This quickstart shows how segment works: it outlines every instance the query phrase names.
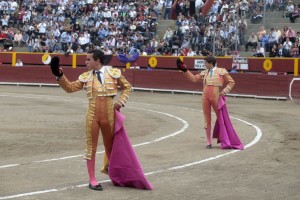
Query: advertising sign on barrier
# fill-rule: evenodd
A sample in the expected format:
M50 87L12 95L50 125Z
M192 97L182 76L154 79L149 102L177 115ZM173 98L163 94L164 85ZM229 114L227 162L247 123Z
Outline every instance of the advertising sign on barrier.
M205 66L205 60L201 59L195 59L194 62L194 69L206 69Z
M236 66L237 68L235 69L242 70L246 70L250 69L248 67L248 58L246 57L236 57L234 56L233 58L232 67Z

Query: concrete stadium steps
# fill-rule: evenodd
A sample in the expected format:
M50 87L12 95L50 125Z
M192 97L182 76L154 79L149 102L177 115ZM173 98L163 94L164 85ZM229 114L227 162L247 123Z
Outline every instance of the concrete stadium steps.
M165 25L163 26L168 25L174 25L175 27L175 24L176 20L165 20L161 19L159 20L158 21L158 25Z
M267 33L269 33L271 28L273 28L277 27L282 31L284 26L292 27L296 32L299 31L300 31L300 18L295 19L295 23L291 23L289 18L284 18L283 15L283 11L272 11L274 12L269 11L265 13L265 18L261 23L257 24L252 24L250 20L251 19L247 19L248 29L247 27L247 32L245 36L245 41L247 41L249 37L252 32L257 33L262 26L266 29ZM240 55L242 54L247 55L250 53L251 56L251 52L245 52L245 48L246 47L242 46L240 48ZM268 56L268 53L266 53L266 56Z
M157 27L157 35L159 38L159 39L163 38L164 35L166 30L167 30L167 28L171 27L173 31L174 29L175 31L176 25L176 21L174 20L165 20L162 19L157 21L158 22Z
M282 30L284 26L288 26L292 27L295 31L300 31L300 18L295 19L295 23L291 23L289 18L284 18L283 16L283 12L281 11L274 11L272 12L270 11L265 13L265 18L261 23L257 24L252 24L250 20L251 19L247 19L248 29L248 31L246 35L248 36L252 33L250 32L254 32L256 33L259 29L260 27L264 26L267 31L269 31L271 27L272 28L278 27L281 31Z
M27 52L28 51L27 47L13 47L14 51L17 52Z
M251 32L257 32L263 25L267 32L272 28L278 27L280 31L281 30L282 30L284 26L292 27L295 31L300 31L300 23L296 23L284 22L272 23L267 21L267 19L266 18L265 25L263 23L257 24L251 24L251 22L249 22L248 27L249 34L250 36ZM251 31L252 30L254 31Z
M266 11L265 14L266 18L283 18L283 11Z

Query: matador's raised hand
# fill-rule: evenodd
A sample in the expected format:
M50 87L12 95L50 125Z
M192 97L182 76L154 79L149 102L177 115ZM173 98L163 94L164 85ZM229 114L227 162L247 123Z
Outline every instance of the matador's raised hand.
M177 68L181 71L186 72L187 70L187 68L185 64L183 63L185 62L183 62L178 58L176 61Z
M50 64L51 69L52 73L53 74L57 77L61 77L63 76L63 72L61 68L59 68L59 61L60 63L59 57L56 56L52 58Z

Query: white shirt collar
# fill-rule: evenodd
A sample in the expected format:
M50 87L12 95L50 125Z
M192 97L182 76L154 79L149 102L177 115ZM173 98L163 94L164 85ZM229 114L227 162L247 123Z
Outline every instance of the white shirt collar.
M103 75L105 71L105 66L101 66L103 67L99 70Z
M102 75L105 71L105 66L101 66L103 67L99 70L92 70L95 72L99 72L97 71L101 72Z
M214 71L215 71L217 67L216 66L212 68L210 69Z

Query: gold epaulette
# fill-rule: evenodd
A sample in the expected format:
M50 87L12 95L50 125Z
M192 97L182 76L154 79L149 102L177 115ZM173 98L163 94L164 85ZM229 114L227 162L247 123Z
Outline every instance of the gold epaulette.
M226 75L224 74L228 73L226 69L224 68L217 68L218 72L221 76Z
M82 82L86 82L89 81L89 80L92 76L92 71L87 71L89 72L84 72L84 73L80 75L78 79Z
M107 70L111 77L112 76L114 78L119 78L121 75L121 70L116 68L108 67L107 66Z

